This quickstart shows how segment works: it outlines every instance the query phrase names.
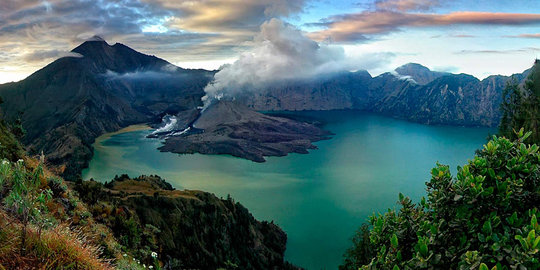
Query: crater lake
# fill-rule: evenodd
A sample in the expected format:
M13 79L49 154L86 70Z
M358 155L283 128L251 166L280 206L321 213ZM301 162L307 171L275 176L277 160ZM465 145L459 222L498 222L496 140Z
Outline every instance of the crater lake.
M152 131L142 125L99 137L94 144L94 156L89 165L83 172L83 179L94 179L102 182L111 180L116 175L124 173L134 177L143 174L158 174L178 189L194 189L207 191L222 197L229 195L242 204L259 220L275 221L288 235L286 259L296 265L310 269L336 269L341 262L343 253L351 244L350 240L356 230L371 214L395 207L400 191L417 202L425 193L425 184L430 178L430 171L437 162L450 165L455 175L457 165L462 165L474 156L475 150L481 148L494 129L445 126L428 126L357 111L327 111L323 112L294 112L293 116L317 119L325 123L324 128L336 134L331 139L315 143L319 149L311 150L309 154L293 154L283 157L269 157L264 164L224 155L181 155L159 152L160 140L145 138Z

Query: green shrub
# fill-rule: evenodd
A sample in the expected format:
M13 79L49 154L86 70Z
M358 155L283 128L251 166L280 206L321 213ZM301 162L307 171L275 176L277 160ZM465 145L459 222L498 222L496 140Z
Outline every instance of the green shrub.
M40 228L39 232L41 232L41 228L47 226L50 222L49 218L46 214L48 209L46 205L47 201L51 199L53 192L49 189L41 189L41 178L43 178L43 171L41 164L31 172L27 170L22 159L14 163L4 160L0 164L0 184L9 186L9 190L5 199L5 203L6 207L13 215L19 219L22 225L21 238L21 253L24 253L24 249L26 237L27 227L30 222L34 223Z
M374 256L366 262L365 258L358 258L357 253L349 252L345 255L345 263L342 267L352 268L361 266L350 264L357 261L365 264L360 269L493 269L540 269L540 227L538 223L540 199L540 157L538 145L524 145L524 142L531 133L524 134L522 129L513 142L503 137L495 137L466 165L458 169L457 177L453 179L448 166L438 164L431 172L432 178L427 184L427 199L423 198L419 204L412 203L410 199L400 194L399 203L401 207L399 211L391 210L383 215L375 215L370 218L369 242L362 240L354 243L353 250L361 250L366 247L373 248Z

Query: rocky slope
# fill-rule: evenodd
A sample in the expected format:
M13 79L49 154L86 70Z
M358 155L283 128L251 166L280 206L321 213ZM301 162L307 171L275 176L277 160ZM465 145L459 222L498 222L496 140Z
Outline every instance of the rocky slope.
M257 162L265 162L264 156L283 156L289 153L307 153L307 150L317 148L311 143L319 140L328 139L329 133L311 124L280 117L269 116L254 111L240 104L230 101L218 101L211 105L197 118L187 117L181 117L177 124L176 128L160 135L165 141L163 146L159 150L178 153L227 154L248 159ZM189 128L186 132L177 132L177 131Z
M373 108L374 111L390 115L394 117L405 119L427 124L438 124L492 126L496 126L499 122L500 114L499 109L499 105L501 98L501 90L504 86L504 80L487 81L483 82L469 75L461 74L441 77L424 86L408 87L388 96L377 102Z
M357 72L348 72L326 75L318 78L307 80L292 80L274 83L266 88L259 91L253 91L237 98L239 102L257 110L266 111L272 110L276 111L283 110L295 111L300 110L327 110L356 108L368 102L366 90L372 78L370 74L366 71L359 71Z
M510 77L497 75L489 77L481 81L472 76L464 74L454 74L432 71L418 64L408 64L391 71L372 78L366 71L333 74L311 81L296 81L282 82L239 99L243 103L256 110L270 111L293 110L312 110L355 109L376 112L397 118L428 124L475 126L497 126L500 120L499 106L502 100L501 96L503 89ZM528 71L513 76L519 81L523 81Z
M209 193L189 190L180 191L174 189L162 179L157 176L143 176L133 179L123 175L104 185L98 182L86 181L75 186L83 201L89 205L95 220L111 228L121 243L128 243L128 249L143 256L146 249L157 250L164 262L166 269L216 269L220 268L257 269L297 269L283 260L288 236L274 223L256 221L245 207L230 198L221 199Z

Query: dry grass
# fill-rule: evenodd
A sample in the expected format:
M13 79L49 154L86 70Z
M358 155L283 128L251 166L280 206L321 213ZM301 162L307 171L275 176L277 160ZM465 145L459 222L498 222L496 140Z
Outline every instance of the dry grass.
M0 215L0 269L85 269L89 270L94 269L114 269L109 262L99 259L100 250L89 243L82 232L70 230L67 226L63 225L57 226L53 229L42 231L41 236L35 228L30 227L27 232L27 241L23 251L21 254L21 226L16 221L9 218L3 211Z
M194 195L198 191L182 190L164 190L156 186L155 184L148 182L133 180L125 180L123 181L115 182L111 192L115 193L124 192L128 194L133 194L126 197L134 196L138 196L139 194L143 194L149 196L153 196L157 192L161 196L168 196L173 198L182 197L187 199L191 199L200 200Z

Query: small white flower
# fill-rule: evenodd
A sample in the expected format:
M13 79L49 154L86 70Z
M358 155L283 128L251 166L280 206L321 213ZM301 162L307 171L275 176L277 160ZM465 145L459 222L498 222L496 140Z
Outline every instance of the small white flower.
M10 163L6 160L3 160L2 163L4 165L8 164Z
M127 257L127 254L123 254L123 257Z
M153 269L153 266L151 265L150 264L149 269Z
M135 257L134 259L133 257L133 261L136 261Z
M143 264L143 268L146 268L146 266L147 265Z
M158 255L156 252L152 252L151 255L153 258L157 258L157 254Z

